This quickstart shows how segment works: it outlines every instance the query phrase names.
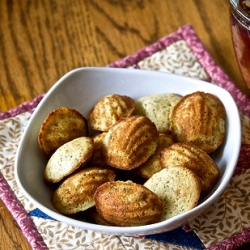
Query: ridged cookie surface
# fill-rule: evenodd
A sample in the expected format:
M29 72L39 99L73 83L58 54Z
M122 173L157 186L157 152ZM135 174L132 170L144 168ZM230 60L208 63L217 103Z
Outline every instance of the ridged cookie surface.
M111 166L119 169L126 170L130 170L135 168L147 161L147 160L155 151L157 147L159 138L158 132L154 123L150 121L148 117L142 116L130 116L132 117L125 118L110 128L106 135L104 140L103 155L106 163Z
M164 211L162 221L172 217L185 212L195 207L199 201L201 189L201 181L199 177L192 171L184 167L178 166L174 166L169 168L165 168L153 175L144 185L146 187L159 196L164 206Z
M81 136L88 136L88 131L87 122L85 118L79 112L74 109L69 108L65 107L61 107L49 113L45 120L43 122L40 129L38 137L38 141L40 148L45 155L49 158L56 150L58 148L65 143L74 139Z
M53 183L59 182L67 176L68 176L81 167L87 164L88 160L91 158L94 147L94 143L92 138L88 137L80 137L75 139L64 144L58 148L50 158L46 166L44 174L44 179L46 182Z
M181 98L182 97L178 95L173 93L165 93L163 94L156 94L148 96L145 96L140 98L135 101L135 109L134 114L137 115L141 115L146 116L153 122L154 122L157 128L160 133L165 133L170 131L170 116L172 111L174 107L178 102Z
M101 185L106 182L113 181L115 178L115 174L112 170L97 168L87 168L80 171L67 178L56 190L52 195L52 203L59 212L63 214L74 214L79 212L84 211L91 207L95 206L94 199L94 194L97 188Z
M215 151L219 147L223 141L225 134L226 114L224 106L220 99L213 95L209 93L199 92L194 92L194 93L184 96L178 103L174 108L171 117L171 121L170 128L175 137L176 141L181 142L191 142L198 147L208 153Z
M93 109L92 109L88 115L88 122L90 127L96 130L103 131L108 131L108 129L122 118L130 116L133 112L135 107L135 100L127 96L124 96L116 94L111 94L113 95L109 95L105 96L97 102Z
M115 182L108 182L100 186L96 191L94 196L96 207L98 212L105 220L114 225L121 226L136 226L150 224L160 221L163 211L163 206L161 201L158 196L147 188L142 185L131 182L113 181Z
M215 185L219 178L220 174L219 168L217 166L210 156L206 152L189 143L176 143L162 151L161 160L162 167L182 166L188 168L193 171L201 178L202 182L201 196L208 194Z

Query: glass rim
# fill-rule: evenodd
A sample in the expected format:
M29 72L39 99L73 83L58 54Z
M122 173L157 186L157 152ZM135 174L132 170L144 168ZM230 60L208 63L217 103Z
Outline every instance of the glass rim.
M250 15L248 15L244 9L239 6L238 2L240 1L236 0L229 0L230 4L230 7L235 11L243 18L249 22L250 22Z

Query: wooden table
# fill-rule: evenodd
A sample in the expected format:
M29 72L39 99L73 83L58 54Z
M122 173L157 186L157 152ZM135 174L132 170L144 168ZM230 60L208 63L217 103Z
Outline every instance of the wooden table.
M162 37L174 32L181 26L187 24L192 24L198 35L212 56L237 85L242 90L250 96L250 92L245 86L239 71L232 46L229 22L227 0L216 1L204 0L169 1L157 0L122 0L118 1L104 0L66 0L40 1L36 0L6 1L0 0L0 80L0 112L6 111L45 92L63 75L74 68L88 66L104 66L118 59L135 52L145 46L152 44ZM0 201L0 249L32 249L3 203Z

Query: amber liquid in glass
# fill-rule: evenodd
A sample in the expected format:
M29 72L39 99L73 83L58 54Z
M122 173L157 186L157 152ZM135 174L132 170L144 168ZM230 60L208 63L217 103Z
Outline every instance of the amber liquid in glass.
M230 19L231 23L231 29L235 52L241 72L243 77L247 85L249 89L250 87L250 26L249 29L248 29L238 22L232 14ZM245 1L243 0L239 0L239 4L241 8L245 10L249 17L250 19L250 8L245 5Z

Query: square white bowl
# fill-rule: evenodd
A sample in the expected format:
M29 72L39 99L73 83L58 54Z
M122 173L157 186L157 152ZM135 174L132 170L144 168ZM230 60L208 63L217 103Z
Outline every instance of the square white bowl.
M241 130L239 114L236 104L230 94L225 90L213 84L199 80L177 75L162 72L130 69L98 68L93 67L76 69L66 74L52 87L39 104L32 115L22 136L17 152L15 166L15 174L17 183L28 199L33 203L42 211L55 219L77 227L105 233L120 235L146 235L169 231L185 224L198 216L214 202L218 199L225 189L232 176L237 163L241 144ZM47 160L41 152L38 143L37 139L40 127L47 114L55 109L63 106L73 108L79 111L86 117L88 113L98 100L104 96L113 93L130 96L135 99L147 95L162 93L176 93L181 95L185 95L197 91L202 91L214 94L222 101L225 107L227 116L226 125L226 135L223 144L211 156L219 167L221 175L219 180L211 192L193 209L164 221L150 225L130 227L105 226L94 224L82 215L81 213L75 216L66 216L58 213L53 206L50 199L52 191L51 187L44 183L43 176Z

